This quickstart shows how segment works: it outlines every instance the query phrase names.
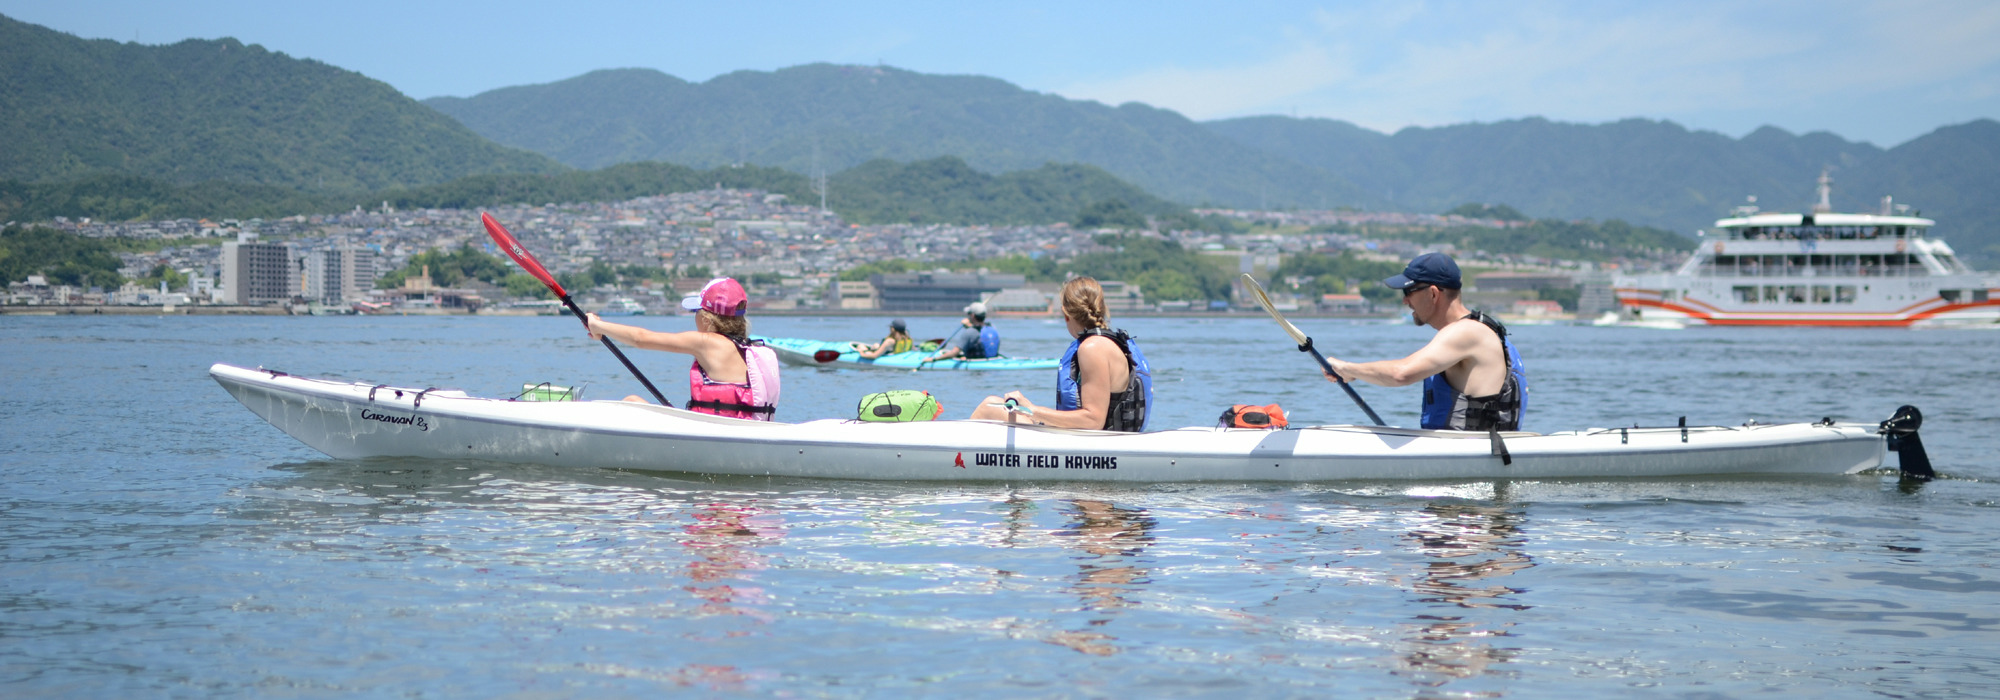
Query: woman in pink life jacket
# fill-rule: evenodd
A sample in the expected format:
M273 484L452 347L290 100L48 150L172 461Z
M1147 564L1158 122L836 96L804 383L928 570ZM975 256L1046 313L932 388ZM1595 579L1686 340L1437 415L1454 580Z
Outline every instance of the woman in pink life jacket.
M695 358L689 370L689 410L729 417L771 421L780 395L778 360L772 349L748 338L747 296L740 284L731 278L715 278L698 293L682 299L682 308L695 313L695 330L675 333L659 332L603 320L595 314L586 314L591 339L606 337L634 347L687 354ZM645 402L635 395L626 397L626 401Z

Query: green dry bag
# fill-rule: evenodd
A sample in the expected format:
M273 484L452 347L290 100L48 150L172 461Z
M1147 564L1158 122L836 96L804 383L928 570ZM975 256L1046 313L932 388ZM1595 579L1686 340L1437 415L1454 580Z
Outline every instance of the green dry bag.
M857 408L857 418L864 421L887 422L931 421L941 412L941 406L928 392L915 390L892 390L865 395L859 402Z

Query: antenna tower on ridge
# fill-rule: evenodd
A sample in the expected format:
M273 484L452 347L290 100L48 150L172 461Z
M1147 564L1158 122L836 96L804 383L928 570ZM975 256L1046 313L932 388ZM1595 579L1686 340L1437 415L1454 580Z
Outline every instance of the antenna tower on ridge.
M1822 172L1818 179L1817 191L1818 201L1813 206L1812 210L1814 214L1828 213L1832 211L1830 200L1831 185L1830 168L1823 168Z

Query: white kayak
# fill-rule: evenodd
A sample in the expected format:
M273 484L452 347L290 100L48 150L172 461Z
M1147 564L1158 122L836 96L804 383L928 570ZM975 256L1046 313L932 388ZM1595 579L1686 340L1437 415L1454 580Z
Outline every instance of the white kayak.
M209 372L230 394L279 429L332 458L456 458L561 466L712 474L884 480L1007 480L1151 482L1617 477L1759 474L1850 474L1882 465L1885 441L1876 424L1839 423L1607 429L1552 433L1500 432L1498 446L1489 434L1343 425L1272 430L1196 427L1145 433L1061 429L972 420L890 423L829 419L795 423L737 420L666 407L617 401L537 402L472 397L461 391L393 387L298 377L275 371L215 364Z

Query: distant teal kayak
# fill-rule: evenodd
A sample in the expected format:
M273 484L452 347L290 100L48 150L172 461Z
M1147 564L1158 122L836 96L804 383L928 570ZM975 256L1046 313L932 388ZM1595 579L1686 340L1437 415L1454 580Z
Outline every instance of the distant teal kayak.
M917 351L889 354L870 359L861 357L852 343L793 338L756 337L774 350L781 360L797 365L873 368L928 371L933 370L1051 370L1057 368L1058 360L1051 358L1022 358L1002 357L976 360L949 359L932 362L926 361L935 352Z

